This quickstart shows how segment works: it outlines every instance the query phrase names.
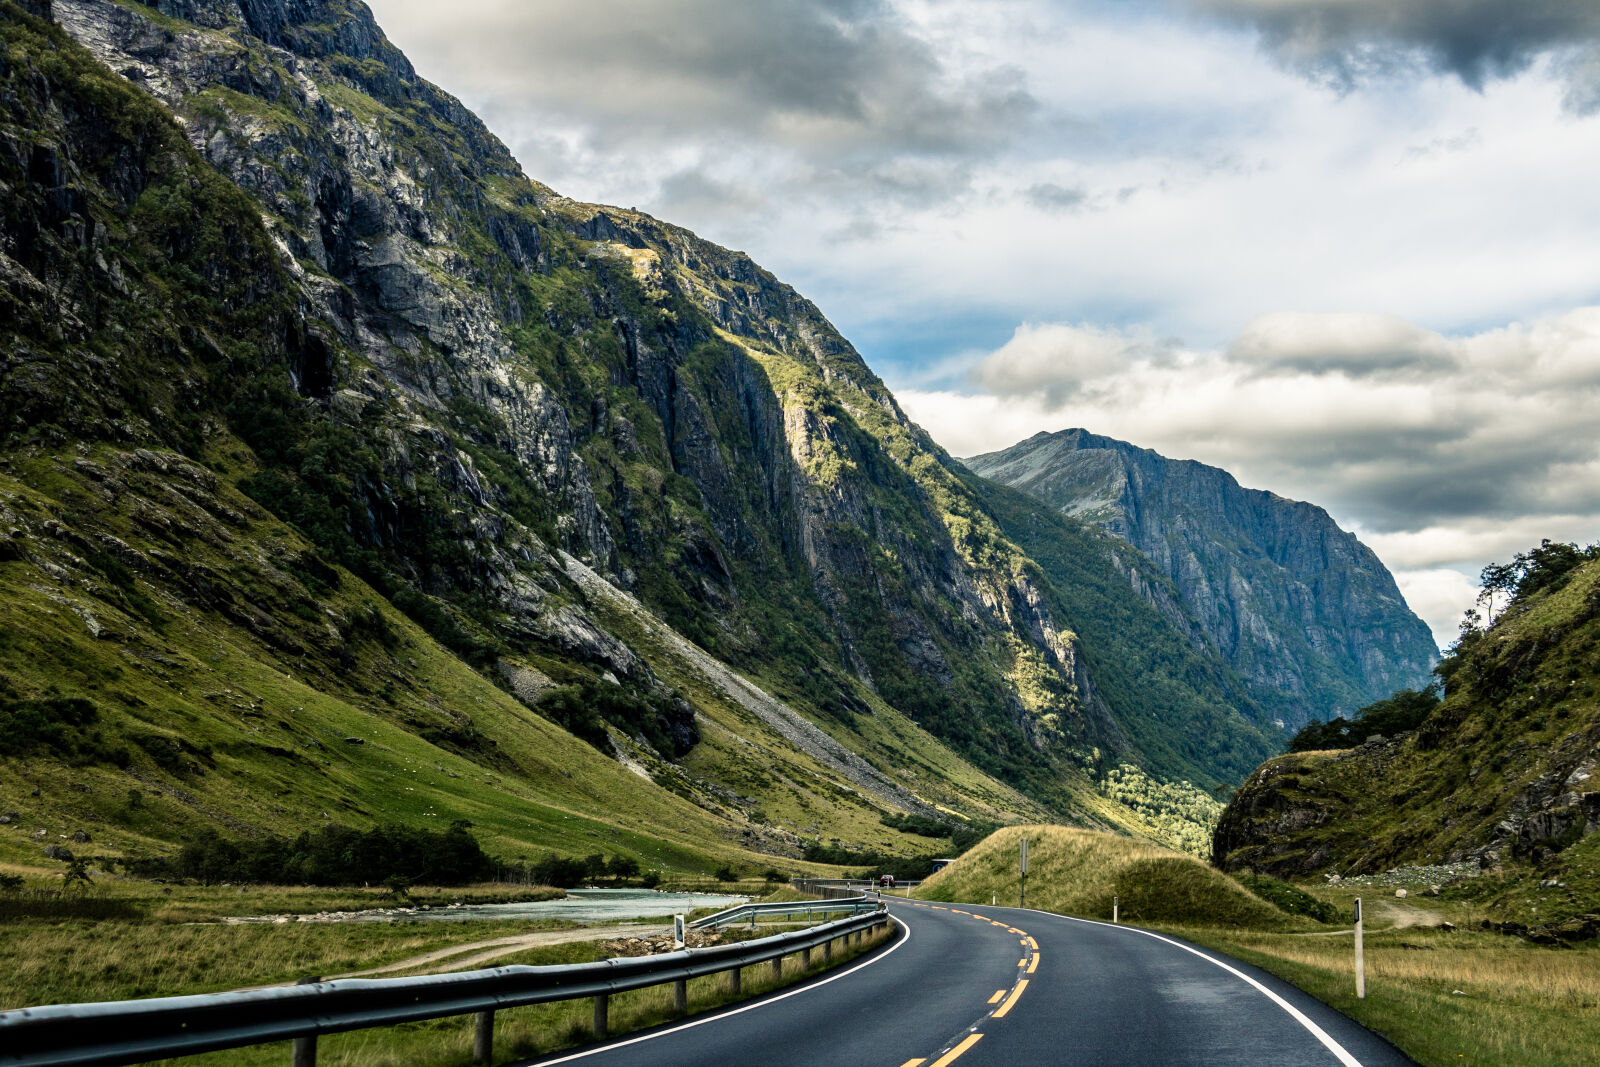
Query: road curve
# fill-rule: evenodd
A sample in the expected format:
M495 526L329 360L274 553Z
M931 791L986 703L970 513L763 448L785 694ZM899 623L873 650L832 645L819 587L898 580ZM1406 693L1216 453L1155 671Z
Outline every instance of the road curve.
M1294 1067L1395 1067L1413 1063L1394 1047L1344 1016L1257 968L1159 934L1034 911L892 900L889 910L906 928L901 940L818 980L727 1009L590 1048L550 1056L530 1063L590 1067L812 1067L1002 1067L1037 1064L1145 1067L1153 1064L1215 1067L1247 1063Z

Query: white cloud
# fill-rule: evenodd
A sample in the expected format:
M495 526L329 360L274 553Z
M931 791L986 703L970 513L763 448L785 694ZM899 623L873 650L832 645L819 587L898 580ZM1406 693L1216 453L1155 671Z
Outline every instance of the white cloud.
M1398 371L1438 371L1452 369L1456 364L1448 343L1440 336L1393 316L1373 313L1319 314L1280 312L1262 316L1250 322L1229 347L1228 354L1233 361L1272 370L1299 370L1315 374L1341 372L1354 377Z
M972 455L1004 448L1040 430L1081 426L1180 458L1193 458L1228 469L1245 484L1320 503L1414 585L1425 602L1417 607L1437 633L1452 633L1471 597L1462 595L1485 562L1505 559L1547 537L1587 544L1600 537L1600 308L1581 308L1563 315L1449 338L1390 316L1298 313L1268 315L1249 323L1233 343L1215 350L1142 349L1128 340L1150 334L1074 325L1027 324L1005 346L977 360L969 380L986 391L906 390L898 393L906 412L956 455Z
M1461 620L1465 612L1475 604L1478 592L1475 579L1458 570L1443 568L1412 570L1401 568L1393 571L1396 583L1411 609L1429 625L1435 641L1441 649L1448 647L1457 637Z
M1157 340L1149 330L1124 330L1081 325L1023 323L1017 327L1011 340L981 361L971 372L974 383L991 392L1002 395L1032 394L1041 397L1045 403L1059 407L1080 390L1082 384L1114 375L1134 363L1157 359L1171 350L1172 342Z

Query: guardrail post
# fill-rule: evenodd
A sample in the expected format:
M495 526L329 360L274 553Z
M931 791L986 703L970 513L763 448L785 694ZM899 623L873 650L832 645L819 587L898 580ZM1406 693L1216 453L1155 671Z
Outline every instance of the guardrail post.
M741 991L741 967L735 966L729 970L728 988L731 995L736 997L740 995Z
M823 943L823 956L825 962L831 961L833 944L833 939L829 939Z
M687 983L685 979L679 979L674 982L674 1011L680 1015L687 1013Z
M494 1010L476 1012L475 1017L473 1048L473 1057L479 1064L491 1064L493 1060Z
M771 961L772 965L773 977L776 979L781 978L782 972L782 957L778 956Z
M596 1040L602 1041L608 1038L608 994L599 994L594 997L593 1010L593 1035Z
M315 1067L317 1056L317 1035L313 1034L295 1038L292 1043L292 1067ZM317 984L321 979L317 976L309 976L298 979L295 984L300 985Z
M801 962L803 971L809 969L811 962L811 952L810 948L805 948L801 950Z

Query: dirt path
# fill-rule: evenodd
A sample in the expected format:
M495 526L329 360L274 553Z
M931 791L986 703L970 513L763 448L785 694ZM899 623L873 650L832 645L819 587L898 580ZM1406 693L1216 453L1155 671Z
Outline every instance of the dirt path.
M1403 903L1393 899L1379 899L1373 901L1374 909L1384 918L1392 921L1392 925L1389 929L1396 930L1419 926L1428 927L1437 926L1445 921L1444 917L1431 910Z
M1373 932L1387 932L1416 927L1432 927L1440 925L1446 921L1443 915L1428 909L1406 904L1394 899L1378 898L1368 902L1369 920L1386 921L1389 925L1380 927L1375 925L1367 927ZM1334 930L1299 933L1294 936L1322 937L1349 936L1353 933L1353 927Z
M609 939L615 937L641 937L658 934L670 928L657 924L639 924L635 923L540 931L449 946L373 968L325 976L322 980L379 976L412 970L425 974L465 969L534 947L581 941ZM270 986L246 987L246 989L271 988Z

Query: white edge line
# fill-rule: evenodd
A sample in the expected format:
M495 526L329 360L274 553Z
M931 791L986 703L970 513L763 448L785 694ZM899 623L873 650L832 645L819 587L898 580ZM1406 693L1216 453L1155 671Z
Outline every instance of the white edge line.
M1124 927L1129 930L1177 947L1211 963L1232 974L1253 987L1280 1007L1314 1036L1346 1067L1362 1067L1361 1063L1320 1026L1278 994L1253 977L1222 961L1193 947L1155 933L1134 927Z
M1315 1037L1346 1067L1364 1067L1361 1063L1331 1036L1301 1011L1253 977L1222 961L1195 948L1175 940L1137 927L1108 923L1033 909L1005 909L1026 911L1079 923L1140 934L1184 950L1226 971L1250 985L1280 1007Z
M911 934L907 923L890 914L890 919L902 928L903 936L893 946L867 960L839 973L817 980L805 982L795 989L742 1006L693 1020L670 1028L576 1052L556 1059L532 1061L539 1067L551 1067L622 1048L697 1027L776 1003L780 1001L821 987L879 962L909 942Z

